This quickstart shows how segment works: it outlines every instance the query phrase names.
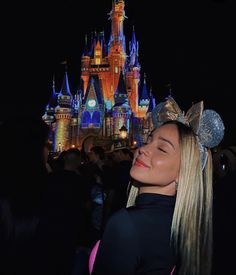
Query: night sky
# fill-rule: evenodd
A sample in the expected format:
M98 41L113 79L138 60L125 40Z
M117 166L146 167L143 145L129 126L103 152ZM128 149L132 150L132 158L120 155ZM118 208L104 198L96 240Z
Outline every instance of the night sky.
M180 5L177 1L143 1L127 0L125 9L127 18L124 23L124 29L127 43L130 39L133 26L135 27L136 37L139 42L139 59L141 66L141 74L146 73L148 86L151 86L157 101L162 101L168 94L168 84L171 83L172 95L178 103L181 108L187 111L193 102L204 100L205 108L216 110L222 117L225 123L226 129L224 144L236 145L236 124L234 120L236 116L236 109L233 97L235 93L235 86L233 82L235 75L235 46L233 42L235 34L233 22L234 14L233 1L209 1L190 1L191 4ZM9 5L4 12L8 15L2 23L3 29L1 41L3 46L2 56L4 72L2 85L0 113L1 117L18 114L41 115L50 95L53 73L56 77L56 89L60 89L64 68L60 63L66 59L68 63L68 71L72 94L78 88L80 76L80 64L84 43L84 39L86 32L89 37L92 31L105 31L105 37L108 42L111 24L107 14L111 9L112 0L77 1L66 0L68 1L50 1L50 4L37 1L25 5L21 3L17 6Z

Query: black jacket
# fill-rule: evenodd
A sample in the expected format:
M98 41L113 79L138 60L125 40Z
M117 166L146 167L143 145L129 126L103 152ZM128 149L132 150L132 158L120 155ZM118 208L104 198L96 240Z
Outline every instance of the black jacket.
M94 265L93 275L103 274L104 275L127 275L136 274L169 275L174 266L174 259L170 243L171 224L175 202L175 197L156 194L149 194L145 193L138 196L136 200L136 206L121 210L117 212L111 217L106 226L105 231L98 250Z

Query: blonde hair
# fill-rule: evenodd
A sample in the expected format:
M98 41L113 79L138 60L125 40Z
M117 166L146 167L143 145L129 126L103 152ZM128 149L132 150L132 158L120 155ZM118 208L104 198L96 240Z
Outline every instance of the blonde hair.
M129 207L135 205L135 200L138 194L139 190L139 188L133 185L132 185L130 189L128 198L127 202L126 207Z
M193 133L191 134L180 130L181 158L181 164L175 208L172 221L171 237L179 263L179 274L184 275L193 275L202 274L206 275L211 273L212 243L212 161L210 149L208 151L208 159L205 167L203 171L200 156L199 145L196 138Z
M207 275L211 273L212 243L212 161L210 149L208 151L208 160L203 171L202 168L198 141L190 128L180 123L172 121L167 123L172 123L178 126L181 154L181 162L178 183L178 189L176 197L176 202L172 221L171 234L171 243L175 250L177 261L178 274L185 275ZM134 205L135 199L138 193L138 188L132 185L129 196L127 206Z

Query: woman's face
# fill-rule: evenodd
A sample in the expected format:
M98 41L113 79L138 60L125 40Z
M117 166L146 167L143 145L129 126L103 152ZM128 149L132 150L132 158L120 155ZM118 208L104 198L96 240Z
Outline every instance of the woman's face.
M143 183L160 186L166 186L176 181L177 182L180 165L180 153L179 136L177 126L173 124L166 124L155 130L149 138L147 144L137 149L134 156L133 165L130 171L130 175L136 180Z

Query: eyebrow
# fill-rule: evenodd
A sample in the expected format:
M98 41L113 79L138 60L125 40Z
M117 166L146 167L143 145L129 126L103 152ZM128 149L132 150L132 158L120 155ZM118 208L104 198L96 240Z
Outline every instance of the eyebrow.
M164 141L170 144L175 151L175 147L171 141L165 138L160 136L159 139Z

